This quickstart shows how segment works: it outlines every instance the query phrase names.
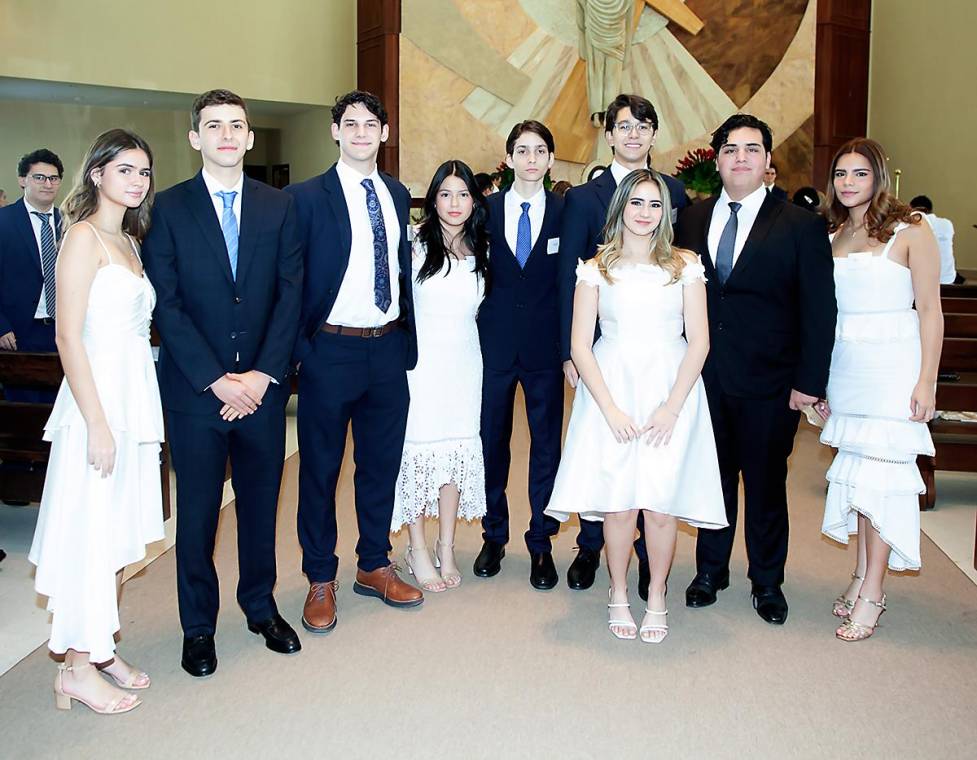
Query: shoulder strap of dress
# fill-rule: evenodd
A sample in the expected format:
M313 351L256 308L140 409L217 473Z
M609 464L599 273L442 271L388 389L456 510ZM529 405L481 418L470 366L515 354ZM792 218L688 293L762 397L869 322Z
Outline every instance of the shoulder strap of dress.
M128 240L135 256L137 260L141 263L141 258L140 253L138 247L135 242L134 238L128 233L123 233Z
M112 259L111 255L107 247L98 232L97 228L89 222L83 219L82 222L91 228L108 259L110 264L114 263Z
M888 258L889 253L896 239L898 233L909 226L906 222L899 222L894 229L892 235L882 251L881 258Z

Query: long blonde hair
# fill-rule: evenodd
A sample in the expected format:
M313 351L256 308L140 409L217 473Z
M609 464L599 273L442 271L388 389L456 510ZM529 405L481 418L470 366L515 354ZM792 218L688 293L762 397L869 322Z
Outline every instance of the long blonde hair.
M655 170L649 168L631 171L618 186L611 200L603 233L603 243L598 245L595 261L600 272L609 284L614 282L610 271L620 258L623 245L624 222L623 215L629 199L637 186L645 182L652 182L659 188L662 205L662 216L659 224L653 234L651 256L652 263L656 264L671 274L670 283L678 281L686 262L672 246L674 235L671 220L672 209L668 189L661 175Z
M73 187L62 204L62 237L71 225L84 220L97 211L99 202L99 192L91 176L93 171L104 167L124 151L134 149L143 151L148 158L151 171L153 166L153 155L147 142L134 133L121 129L111 129L99 135L88 151ZM140 206L128 209L123 216L122 230L141 242L150 226L150 217L155 195L155 183L151 172L149 190Z

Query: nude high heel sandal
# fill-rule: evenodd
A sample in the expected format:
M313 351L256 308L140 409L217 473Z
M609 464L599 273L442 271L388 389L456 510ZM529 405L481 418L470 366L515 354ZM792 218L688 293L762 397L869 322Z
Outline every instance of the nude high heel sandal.
M143 703L137 696L130 693L124 693L102 708L97 707L82 697L66 693L63 688L63 673L93 668L91 664L80 666L67 666L63 663L59 665L54 687L54 691L56 699L56 705L59 710L71 710L72 700L77 700L96 713L106 715L127 713Z
M462 577L460 573L451 573L447 574L442 573L441 576L446 588L456 588L461 585ZM439 538L437 538L434 553L434 564L436 568L441 569L441 546L454 550L454 543L447 545L442 545Z

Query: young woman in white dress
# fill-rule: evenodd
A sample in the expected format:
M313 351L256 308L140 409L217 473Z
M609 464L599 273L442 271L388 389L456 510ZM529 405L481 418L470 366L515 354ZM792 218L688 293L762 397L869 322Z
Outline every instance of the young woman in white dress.
M57 707L67 710L76 699L100 714L125 713L142 703L131 691L149 688L150 678L115 654L115 634L119 631L118 594L123 567L144 558L146 544L163 538L159 452L163 434L162 414L148 328L156 294L143 272L137 244L147 230L154 195L150 146L134 134L118 129L101 134L88 152L76 184L62 206L67 228L56 264L56 339L65 377L43 435L52 445L37 525L29 558L37 567L35 589L49 598L48 608L53 614L50 651L65 655L54 684Z
M826 476L829 482L822 532L845 545L850 534L858 533L856 561L849 586L835 601L832 613L845 620L835 634L845 642L870 638L886 605L883 582L887 566L894 571L919 569L920 557L918 495L926 490L916 464L917 455L935 453L926 423L933 418L943 327L939 287L940 259L936 239L921 215L892 196L884 149L877 142L860 137L842 146L833 160L828 191L828 219L831 227L838 316L826 401L814 407L827 421L820 440L840 450Z
M410 535L404 563L425 591L438 592L459 586L462 578L453 554L456 518L472 521L486 512L484 464L480 432L482 361L476 323L477 312L485 293L488 258L485 205L470 168L461 161L451 160L438 167L425 198L425 216L416 231L412 271L414 303L419 358L415 369L408 372L410 399L406 434L391 526L396 533L406 524ZM434 563L428 552L425 534L425 517L439 517L439 535L434 547Z
M563 521L576 512L583 519L602 520L611 585L609 592L609 628L615 637L659 644L667 635L666 583L675 550L678 519L703 529L727 527L710 414L700 373L709 348L704 270L695 254L672 247L669 194L660 175L651 170L636 170L620 183L610 203L604 241L594 258L578 265L571 335L571 354L583 383L576 390L564 451L547 513ZM627 573L639 508L643 512L651 575L648 603L640 630L628 610ZM592 341L598 318L601 338Z

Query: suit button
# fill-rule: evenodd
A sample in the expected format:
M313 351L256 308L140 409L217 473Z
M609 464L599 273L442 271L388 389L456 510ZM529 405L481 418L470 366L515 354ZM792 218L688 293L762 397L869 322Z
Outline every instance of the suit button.
M237 333L235 332L231 332L230 337L232 340L236 339L237 335Z
M240 304L241 303L243 299L240 297L236 296L234 299L234 303L236 304Z
M719 331L723 331L724 327L722 322L719 322L717 325L717 330Z

